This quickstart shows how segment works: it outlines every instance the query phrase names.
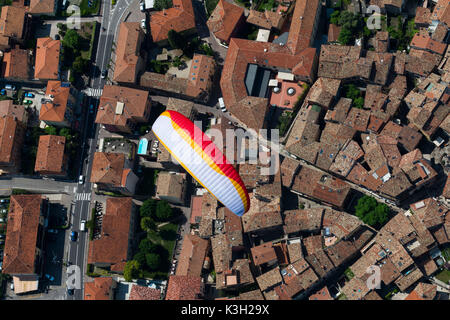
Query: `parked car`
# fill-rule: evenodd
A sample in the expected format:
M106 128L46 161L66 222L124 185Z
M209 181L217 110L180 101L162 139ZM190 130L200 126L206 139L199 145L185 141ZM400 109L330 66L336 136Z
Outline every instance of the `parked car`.
M80 184L84 184L84 177L85 176L81 175L80 174L78 183Z
M45 277L50 281L54 281L55 278L49 274L45 274Z
M24 99L23 102L23 104L28 105L32 104L34 102L32 100Z
M70 237L71 241L75 241L73 242L77 241L78 233L74 231L72 231Z
M140 11L143 12L145 11L145 3L144 2L140 2Z
M54 229L48 229L47 232L54 234L58 234L58 230Z
M141 28L145 30L146 30L146 19L145 18L141 20Z
M102 71L101 76L102 79L105 79L107 75L107 70L106 69Z
M33 98L36 96L34 94L30 92L26 92L25 95L25 97Z
M10 90L14 90L12 91L16 90L16 87L15 86L10 84L6 84L5 87L5 89Z
M6 222L5 221L5 219L1 218L0 219L0 223Z
M86 231L86 220L82 219L84 220L81 220L80 225L80 231L82 232Z
M72 288L67 288L67 291L68 295L72 296L74 293L74 289Z
M9 199L2 199L1 198L0 203L9 203Z
M1 89L0 91L0 95L6 95L6 90L5 89Z
M89 108L89 111L92 115L94 112L94 106L92 103Z

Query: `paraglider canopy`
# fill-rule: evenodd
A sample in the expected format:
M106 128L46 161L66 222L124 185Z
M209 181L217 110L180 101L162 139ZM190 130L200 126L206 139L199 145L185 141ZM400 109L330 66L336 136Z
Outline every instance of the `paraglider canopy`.
M219 201L231 211L239 216L248 211L250 203L248 193L242 180L237 172L223 154L205 133L191 121L181 114L175 111L164 111L157 119L152 126L152 130L160 142L177 161L185 168L188 173L204 187Z

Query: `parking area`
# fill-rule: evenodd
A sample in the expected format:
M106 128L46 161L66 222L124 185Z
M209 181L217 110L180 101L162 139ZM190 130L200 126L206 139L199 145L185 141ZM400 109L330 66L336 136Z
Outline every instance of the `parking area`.
M68 223L70 216L69 212L71 203L71 198L68 195L60 194L45 195L49 197L49 206L48 225L46 231L44 245L44 258L42 275L39 281L38 291L16 295L13 288L12 281L8 282L5 295L5 299L31 300L64 300L66 293L66 283L65 264L67 259L64 254L67 243L66 230L63 226ZM2 203L0 198L0 208Z

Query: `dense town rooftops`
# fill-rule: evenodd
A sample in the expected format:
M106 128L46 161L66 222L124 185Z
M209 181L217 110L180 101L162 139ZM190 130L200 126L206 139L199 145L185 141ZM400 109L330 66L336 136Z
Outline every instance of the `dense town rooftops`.
M203 294L203 285L202 278L197 276L185 276L171 275L169 278L167 290L165 300L199 300Z
M64 168L64 163L65 159L64 155L66 138L64 136L48 135L44 135L39 137L39 143L37 152L36 156L35 169L36 172L48 173L63 174Z
M126 126L130 120L132 121L136 119L146 119L148 112L147 108L150 100L148 91L140 90L121 86L111 85L105 85L103 89L96 117L95 122L107 125L120 126Z
M93 279L93 281L85 282L84 287L84 300L112 300L112 293L111 291L114 285L115 280L111 277L98 277Z
M50 100L48 102L42 103L41 108L39 115L39 119L42 121L59 122L64 122L66 118L66 111L67 111L70 93L70 86L60 81L48 81L47 86L46 93L46 97L50 97Z
M195 27L195 19L192 0L173 0L173 7L153 13L150 18L150 29L153 42L158 42L167 40L168 32L173 29L177 32L181 32L196 28Z
M89 246L88 263L105 263L111 265L111 271L119 272L123 272L126 263L129 256L129 246L131 235L131 226L133 210L132 197L117 197L106 199L106 211L103 218L100 238L91 241Z
M117 42L116 57L113 80L116 82L121 82L134 83L137 78L139 70L143 62L140 56L140 46L144 38L144 34L138 22L124 22L120 24L120 29Z
M231 37L234 33L239 22L244 16L244 9L238 6L228 2L224 0L220 0L211 14L207 22L207 25L209 29L214 35L218 39L227 43L228 43Z
M59 76L59 61L61 44L61 40L54 40L49 37L44 38L37 38L36 55L34 75L34 78L41 79L51 79L56 80Z
M10 204L8 216L8 226L6 236L3 259L3 264L2 273L13 274L33 274L37 271L35 269L36 257L36 248L38 237L43 236L38 234L40 229L39 226L40 222L41 211L43 199L41 195L12 195L10 199Z

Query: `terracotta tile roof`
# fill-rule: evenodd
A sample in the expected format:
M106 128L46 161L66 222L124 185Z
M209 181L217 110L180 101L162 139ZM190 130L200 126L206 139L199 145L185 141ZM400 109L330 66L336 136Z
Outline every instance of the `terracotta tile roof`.
M238 247L243 245L243 233L241 217L236 215L226 208L222 207L223 208L219 208L219 211L224 210L224 218L225 222L224 230L226 234L231 245Z
M293 54L298 54L306 48L312 45L315 27L320 15L321 2L318 0L310 0L308 1L296 1L294 12L292 17L287 45Z
M217 199L213 197L210 193L206 193L202 195L202 205L201 209L202 215L199 227L199 236L205 238L210 238L213 234L212 226L213 224L213 220L216 219L217 213L217 209L218 205L217 203Z
M327 208L323 214L322 223L322 228L329 228L331 234L336 236L339 239L346 238L353 234L357 230L358 230L362 223L357 217L348 213Z
M283 281L282 277L280 273L280 269L277 265L277 267L257 277L256 280L259 286L261 291L264 291L275 286Z
M120 82L135 83L137 79L138 74L142 68L144 62L140 55L140 46L144 39L144 33L139 22L121 22L120 27L119 36L117 41L116 56L116 60L113 79L116 82Z
M176 199L180 201L184 202L184 196L186 181L186 174L174 174L167 172L159 172L156 183L156 196L161 198L162 197L168 197Z
M337 267L341 265L354 256L358 251L358 250L352 242L343 240L344 241L340 241L333 245L329 247L327 247L326 252L328 256L335 266Z
M231 37L233 36L240 21L244 16L244 9L238 6L224 0L220 0L211 14L207 22L207 25L210 31L220 40L228 43Z
M300 165L299 164L298 162L288 157L285 157L280 167L282 183L284 187L290 188L294 178Z
M437 292L437 286L434 284L430 284L422 282L419 282L415 287L411 293L404 299L407 300L434 300L435 297Z
M257 130L263 127L268 109L268 99L249 96L244 82L248 64L255 64L290 70L302 80L313 81L313 71L316 60L316 54L314 49L309 47L315 19L319 0L311 0L303 2L298 2L295 8L293 22L289 31L289 36L286 46L268 42L261 42L231 38L220 82L225 104L231 113L249 127ZM310 14L304 14L306 9ZM304 19L299 19L303 13Z
M423 277L423 273L417 268L416 268L408 274L401 277L396 280L395 283L401 291L403 291L407 289Z
M198 54L194 54L189 72L188 78L179 78L167 72L165 75L152 72L144 72L140 79L140 85L146 87L179 94L201 100L206 99L212 86L212 77L215 71L215 63L213 57Z
M314 235L307 237L303 238L303 243L307 253L307 255L312 255L317 252L323 249L323 240L322 235L318 234L320 235Z
M64 122L66 119L66 113L70 92L70 86L63 86L61 81L48 81L47 86L46 92L46 96L53 96L52 102L42 103L41 108L39 115L39 119L42 121L60 122Z
M202 210L201 212L202 206L202 196L194 196L192 197L191 198L191 209L190 224L197 224L200 222L202 215Z
M26 121L27 119L27 113L26 109L24 105L17 105L13 104L13 100L1 100L0 103L0 117L5 117L9 116L14 117L17 121L22 122Z
M66 138L64 136L46 135L42 135L39 139L39 143L36 157L35 168L36 172L56 174L64 174L64 154Z
M0 25L0 34L4 36L10 37L14 37L19 39L22 38L25 16L25 9L20 7L12 6L4 6L1 8Z
M28 12L32 14L53 14L55 11L55 1L51 0L30 0L29 10Z
M239 300L252 300L250 301L259 300L264 300L264 298L260 290L258 289L250 291L244 293L240 293L238 297L239 297Z
M303 258L302 245L300 240L297 242L291 242L287 245L290 263L293 263Z
M199 300L203 293L203 285L201 277L191 276L181 276L173 275L169 277L168 286L166 294L165 300Z
M201 276L201 273L203 266L204 261L209 249L209 241L201 238L195 235L188 234L190 235L185 236L183 242L176 271L176 275L180 275Z
M159 42L167 39L168 32L172 29L178 32L189 30L195 28L195 18L192 4L192 0L173 0L173 7L162 11L154 12L150 18L150 29L153 42Z
M15 155L17 151L15 150L20 142L21 138L21 133L19 122L12 116L6 115L8 116L0 116L0 163L7 164L14 160Z
M247 18L247 23L255 25L261 28L271 30L272 28L277 29L281 29L284 19L283 15L279 14L276 12L266 10L263 12L251 9Z
M123 272L126 262L129 257L129 239L132 237L130 224L132 220L133 206L131 197L117 197L106 199L106 209L102 224L101 237L90 242L89 248L88 263L104 263L111 264L111 271L118 272Z
M125 155L121 153L112 153L96 152L94 155L93 165L91 173L90 182L95 183L99 183L110 184L116 186L122 186L122 180L124 169L125 159Z
M258 196L260 195L254 193L256 192L250 194L250 207L249 211L242 216L243 228L244 232L249 232L259 230L267 229L273 227L282 226L282 220L280 212L280 197L277 196L272 198Z
M347 183L340 179L328 176L325 172L307 167L302 167L294 182L292 189L296 191L336 206L337 207L342 207L351 189Z
M322 220L323 212L323 208L318 207L314 208L299 210L290 210L284 211L284 229L286 234L297 232L310 232L315 231L320 229Z
M320 278L324 277L335 268L332 261L330 259L326 254L324 250L321 249L317 251L314 254L306 256L306 261L310 264L312 268Z
M115 280L111 277L97 277L99 278L94 278L94 280L90 282L84 282L84 300L113 300L112 291L115 285Z
M148 118L151 101L148 91L140 90L126 87L111 85L105 85L101 97L95 122L107 125L122 127L127 126L130 121L144 121Z
M38 237L41 209L43 199L41 195L12 195L10 199L10 204L8 216L8 227L6 233L6 237L4 250L3 267L2 272L8 274L31 274L35 273L36 246Z
M306 99L310 103L314 104L318 104L323 107L328 108L333 100L337 95L341 84L341 80L335 79L329 79L321 77L317 79L311 88Z
M318 76L322 77L338 79L356 78L360 78L368 80L370 77L372 69L373 61L362 57L361 47L357 46L324 45L322 45L319 60Z
M433 11L431 16L431 20L439 21L446 24L448 28L449 26L450 28L450 1L448 0L438 0L438 1Z
M30 69L29 58L29 54L28 50L20 49L17 47L12 49L8 52L5 52L3 58L2 70L2 74L4 78L15 78L23 80L26 80L30 78L30 74L29 73Z
M368 110L361 109L355 108L351 108L344 123L346 125L358 131L366 132L369 121L370 115L370 111Z
M235 288L245 286L254 283L255 281L252 274L250 270L250 265L248 259L236 259L233 263L230 269L224 271L217 274L216 279L216 288L220 290L221 289L233 287Z
M309 300L334 300L331 296L331 295L327 287L325 285L324 287L313 294L309 297Z
M37 40L35 65L34 78L41 79L58 79L59 73L58 74L59 65L59 61L61 42L60 40L54 40L49 37L45 38L38 38Z
M253 261L256 266L277 260L277 256L271 242L267 242L257 246L250 249L252 256Z
M367 286L365 282L360 279L356 277L353 277L350 281L345 284L341 291L346 296L348 300L360 300L368 293L370 289Z
M161 300L161 292L160 290L148 287L147 286L133 285L130 292L129 296L129 300Z
M227 236L224 234L219 234L212 237L211 238L212 255L215 269L216 273L220 273L230 269L232 260L232 247L228 240Z
M333 24L330 23L328 31L328 42L335 42L339 39L338 38L341 28L340 26Z
M424 34L416 34L412 39L410 45L412 47L414 47L418 49L427 50L434 52L438 54L443 55L445 52L446 48L446 44L431 39L431 37L423 35Z
M425 7L417 7L414 21L416 25L419 25L428 26L430 22L431 13L430 9L429 9Z

